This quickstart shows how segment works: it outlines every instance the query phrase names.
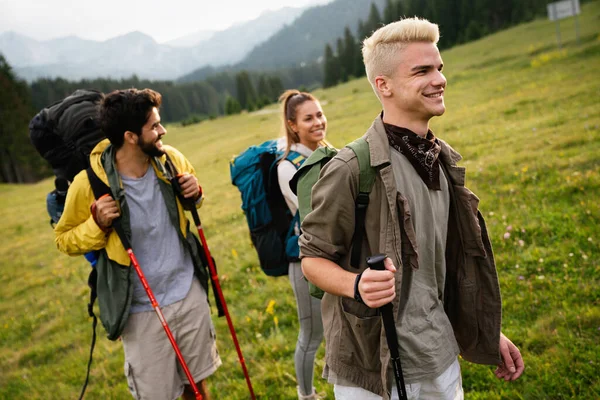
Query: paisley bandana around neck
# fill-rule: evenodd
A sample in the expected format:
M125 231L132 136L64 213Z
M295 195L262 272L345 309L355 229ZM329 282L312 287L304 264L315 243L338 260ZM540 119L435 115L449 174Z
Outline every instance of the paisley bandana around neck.
M406 157L409 161L428 188L432 190L441 190L440 186L439 171L440 171L438 158L441 148L431 130L428 131L426 138L423 138L408 129L384 123L385 130L390 145Z

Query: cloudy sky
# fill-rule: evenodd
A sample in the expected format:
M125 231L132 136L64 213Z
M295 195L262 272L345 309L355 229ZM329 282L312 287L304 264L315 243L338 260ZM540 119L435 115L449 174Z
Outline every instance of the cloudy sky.
M133 31L141 31L151 36L160 43L201 30L223 30L235 23L256 18L264 11L280 9L286 6L300 7L312 4L323 4L333 0L92 0L0 0L0 32L11 31L26 35L38 40L44 40L71 35L76 35L84 39L104 40Z

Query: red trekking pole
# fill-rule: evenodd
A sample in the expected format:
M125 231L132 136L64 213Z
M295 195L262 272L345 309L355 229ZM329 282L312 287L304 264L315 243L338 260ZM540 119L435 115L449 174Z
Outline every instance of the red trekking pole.
M120 218L113 220L112 226L115 230L120 238L127 252L137 274L161 323L172 346L190 384L194 393L196 400L202 400L203 398L199 391L179 348L166 321L158 303L141 269L129 242L124 232L120 223Z
M198 230L198 234L202 244L206 258L208 261L211 277L219 297L231 334L233 341L235 345L239 360L243 370L250 393L251 399L255 400L255 396L246 366L237 338L235 331L223 294L219 281L216 269L206 241L198 212L194 205L190 210L192 214L194 222Z
M167 161L165 165L168 171L171 176L170 181L172 186L184 209L190 211L198 231L198 233L209 268L214 291L217 293L223 312L226 317L228 325L238 356L252 400L255 400L255 396L245 362L237 337L224 297L219 281L215 265L209 250L194 199L183 197L181 187L178 180L182 175L178 173L175 166L167 155ZM199 193L199 199L202 195L202 189L198 185Z

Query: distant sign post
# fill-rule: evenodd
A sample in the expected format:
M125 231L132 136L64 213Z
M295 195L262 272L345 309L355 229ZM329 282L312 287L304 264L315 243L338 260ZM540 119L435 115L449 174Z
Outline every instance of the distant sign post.
M577 15L581 13L579 0L563 0L556 2L547 4L548 17L552 21L556 21L556 31L557 35L558 47L561 48L559 20L573 16L575 17L575 23L576 39L579 44L579 35L578 20Z

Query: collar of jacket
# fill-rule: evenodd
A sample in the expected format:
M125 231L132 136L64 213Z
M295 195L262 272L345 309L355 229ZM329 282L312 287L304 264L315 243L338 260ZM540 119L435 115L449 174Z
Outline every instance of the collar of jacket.
M115 150L108 139L104 139L95 146L90 155L90 165L96 174L104 183L113 188L122 188L122 184L120 180L116 166L114 162L115 158ZM159 158L155 157L151 157L151 164L155 170L157 177L165 182L169 182L169 177L163 163L166 161L166 155L164 155ZM114 175L116 177L114 181L110 178ZM167 151L169 146L165 146Z
M369 144L370 160L371 166L377 169L390 164L391 160L390 147L385 130L382 118L383 113L380 113L375 119L370 127L364 137ZM441 146L440 159L448 168L448 173L453 184L463 186L465 181L465 169L456 165L463 157L442 139L437 138Z

